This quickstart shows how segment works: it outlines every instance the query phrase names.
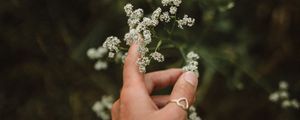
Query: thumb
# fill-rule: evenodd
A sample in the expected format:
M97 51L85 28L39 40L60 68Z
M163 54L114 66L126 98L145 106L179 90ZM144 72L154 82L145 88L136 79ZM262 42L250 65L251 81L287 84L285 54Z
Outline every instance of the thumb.
M175 84L172 92L170 96L170 100L180 100L178 99L183 98L185 99L181 99L180 103L184 105L188 104L188 106L190 106L194 100L197 87L198 83L198 79L196 74L192 72L186 72L180 76L178 80ZM177 117L181 118L182 117L186 117L186 111L175 103L171 102L164 108L164 109L166 113L170 114L170 117ZM187 101L183 100L186 99Z

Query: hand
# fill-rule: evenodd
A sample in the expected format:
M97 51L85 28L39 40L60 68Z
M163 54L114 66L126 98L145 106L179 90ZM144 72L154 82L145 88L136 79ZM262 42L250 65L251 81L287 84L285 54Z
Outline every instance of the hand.
M187 116L187 112L175 103L169 103L170 100L184 97L188 99L188 103L191 104L193 103L198 82L196 75L192 72L187 72L183 73L182 69L171 69L163 71L159 71L146 74L139 72L138 66L136 63L139 57L139 53L137 52L138 46L137 44L132 44L130 48L127 56L125 60L124 68L123 73L123 86L121 91L120 98L113 104L112 111L112 119L115 120L185 120ZM174 84L173 92L172 90L171 95L150 96L154 89L160 89Z

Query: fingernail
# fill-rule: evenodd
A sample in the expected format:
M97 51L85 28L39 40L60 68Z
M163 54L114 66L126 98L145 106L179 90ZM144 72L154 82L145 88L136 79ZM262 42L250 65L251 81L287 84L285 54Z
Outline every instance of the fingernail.
M196 74L190 71L186 72L184 74L184 79L189 83L192 85L197 86L198 82L198 79Z

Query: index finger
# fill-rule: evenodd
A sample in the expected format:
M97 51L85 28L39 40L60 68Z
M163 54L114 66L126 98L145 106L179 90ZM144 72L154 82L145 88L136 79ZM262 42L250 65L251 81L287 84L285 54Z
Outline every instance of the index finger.
M126 56L123 70L123 88L134 87L139 87L140 89L144 89L145 84L144 83L144 77L143 73L139 72L139 68L137 62L140 57L140 55L137 50L138 50L138 44L134 43L133 43L129 49L127 57Z

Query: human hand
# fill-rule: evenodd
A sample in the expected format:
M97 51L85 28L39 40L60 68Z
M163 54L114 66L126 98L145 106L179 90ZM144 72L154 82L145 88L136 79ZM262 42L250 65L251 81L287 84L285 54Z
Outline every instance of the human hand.
M180 107L175 103L170 103L170 100L176 100L180 98L186 98L189 104L192 104L195 98L195 94L198 82L197 77L193 72L184 72L180 69L172 69L144 74L140 72L136 63L139 57L139 53L137 52L138 46L137 44L132 44L129 50L125 61L123 73L123 86L121 91L120 98L113 104L112 111L112 119L115 120L185 120L187 117L187 111ZM152 91L155 89L160 89L171 85L175 85L170 95L151 96Z

